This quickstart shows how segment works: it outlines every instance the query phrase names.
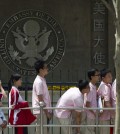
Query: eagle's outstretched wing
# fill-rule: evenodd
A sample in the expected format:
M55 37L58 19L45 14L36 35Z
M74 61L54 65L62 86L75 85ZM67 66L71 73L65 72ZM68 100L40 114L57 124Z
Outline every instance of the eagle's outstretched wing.
M24 45L25 37L24 37L18 33L14 31L12 31L13 34L15 38L15 42L16 46L20 51L25 52L25 47L27 46Z
M50 35L51 31L49 31L45 33L38 39L39 41L39 43L37 47L38 52L41 52L47 47L48 43L48 39Z

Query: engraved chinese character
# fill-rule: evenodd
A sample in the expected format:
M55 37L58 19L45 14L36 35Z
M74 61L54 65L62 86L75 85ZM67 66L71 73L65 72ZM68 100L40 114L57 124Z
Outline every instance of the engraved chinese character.
M96 43L94 46L95 47L100 46L98 45L102 46L102 42L105 40L99 36L93 40L97 42Z
M105 7L102 2L96 2L94 8L93 7L94 14L98 14L99 13L104 15L105 13Z
M95 19L94 22L94 31L104 31L104 27L105 23L104 25L104 20L102 19Z
M105 64L104 59L105 59L105 55L100 52L96 52L93 58L94 59L94 63L97 64Z

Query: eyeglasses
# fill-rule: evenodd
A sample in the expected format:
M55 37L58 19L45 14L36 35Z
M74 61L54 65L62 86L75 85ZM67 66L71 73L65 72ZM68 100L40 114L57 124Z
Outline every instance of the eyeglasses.
M100 76L100 74L95 74L97 75L93 75L96 76Z

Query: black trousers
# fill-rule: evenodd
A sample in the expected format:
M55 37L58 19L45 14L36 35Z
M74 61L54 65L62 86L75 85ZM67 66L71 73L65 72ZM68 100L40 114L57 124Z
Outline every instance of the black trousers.
M28 128L27 127L23 127L23 134L28 134ZM18 134L19 127L18 129L16 126L15 130L15 134Z

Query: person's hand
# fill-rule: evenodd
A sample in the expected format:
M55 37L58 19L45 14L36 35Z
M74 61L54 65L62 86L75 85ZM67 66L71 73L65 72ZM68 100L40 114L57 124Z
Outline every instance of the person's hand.
M101 112L97 115L99 115L100 118L103 114L103 112Z
M82 134L80 132L80 129L78 128L76 128L76 132L74 133L78 134Z
M115 118L111 118L110 121L111 125L115 125Z
M7 121L3 121L3 123L1 125L2 129L5 129L7 126Z
M15 104L14 104L9 107L12 109L16 108L15 107Z

